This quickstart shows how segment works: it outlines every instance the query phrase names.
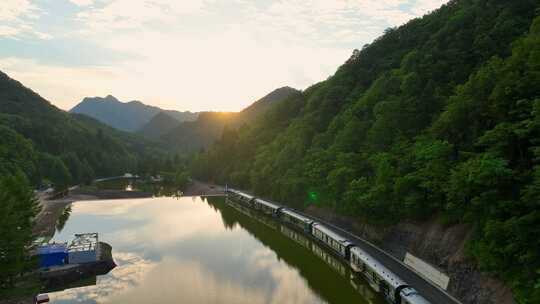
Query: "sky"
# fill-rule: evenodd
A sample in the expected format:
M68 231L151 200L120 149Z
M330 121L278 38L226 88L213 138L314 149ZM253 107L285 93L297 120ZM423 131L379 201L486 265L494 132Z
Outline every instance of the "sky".
M371 42L387 28L401 25L414 18L419 17L441 6L448 0L159 0L0 0L0 70L23 83L60 108L68 110L86 97L113 95L123 101L137 100L166 109L201 111L205 110L238 111L278 87L287 86L304 89L331 76L342 63L351 56L353 50Z

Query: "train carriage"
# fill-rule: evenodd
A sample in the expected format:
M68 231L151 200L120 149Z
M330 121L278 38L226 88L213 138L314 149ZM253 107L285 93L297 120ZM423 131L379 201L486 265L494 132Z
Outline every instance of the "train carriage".
M408 287L403 289L400 293L401 299L401 304L430 304L430 302L428 301L418 293L415 289L411 287Z
M403 281L367 253L358 247L353 247L350 251L350 259L351 267L354 271L362 274L367 280L373 288L382 293L385 298L392 303L401 303L397 301L400 298L399 293L401 286L406 286L405 282Z
M311 225L315 222L314 221L291 210L287 209L281 209L279 215L281 219L285 222L290 224L308 233L310 233L311 229Z
M382 294L389 303L402 304L425 304L429 303L417 293L415 289L409 286L400 278L363 250L360 248L355 246L350 249L350 261L351 267L354 271L363 275L373 288Z
M231 188L228 188L226 193L232 196L236 199L240 201L242 203L246 205L251 206L253 201L256 198L253 196Z
M283 207L280 206L271 202L267 201L257 198L256 197L253 201L253 207L256 209L261 211L266 214L274 216L278 216L279 212Z
M362 275L375 290L381 293L388 302L395 304L431 304L424 298L412 287L402 280L371 256L341 235L333 230L302 215L297 212L284 208L275 203L263 200L237 190L227 188L226 193L244 205L269 215L279 217L285 222L310 234L324 244L333 251L347 260L354 272Z
M325 244L341 256L348 260L349 258L349 248L355 245L347 240L347 239L319 223L314 223L310 226L312 226L312 234L315 238L319 240Z

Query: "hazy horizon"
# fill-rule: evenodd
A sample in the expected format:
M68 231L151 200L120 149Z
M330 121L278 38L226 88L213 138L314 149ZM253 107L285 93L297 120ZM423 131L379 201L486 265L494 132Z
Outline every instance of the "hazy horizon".
M0 8L0 69L34 90L59 108L68 110L87 97L112 95L122 101L139 100L146 104L179 111L237 111L279 87L290 86L301 90L330 76L351 54L354 48L360 48L382 34L386 28L400 25L441 6L447 0L406 0L308 1L286 0L281 1L141 0L4 0Z

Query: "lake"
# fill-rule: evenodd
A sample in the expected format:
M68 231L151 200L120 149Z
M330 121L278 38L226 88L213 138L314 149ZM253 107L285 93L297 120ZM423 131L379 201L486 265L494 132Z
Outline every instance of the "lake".
M112 245L113 257L118 266L106 275L84 280L77 287L49 294L52 303L282 303L383 303L377 294L361 279L352 279L349 267L312 241L306 236L274 220L219 197L185 197L179 198L162 197L149 199L112 200L73 203L68 217L53 238L57 241L70 241L75 233L98 232L100 240Z

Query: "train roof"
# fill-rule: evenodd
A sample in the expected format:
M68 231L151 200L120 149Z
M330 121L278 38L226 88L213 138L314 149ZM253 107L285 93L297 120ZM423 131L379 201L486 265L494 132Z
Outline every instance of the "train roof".
M315 223L314 222L313 227L316 228L335 240L336 240L344 244L352 244L348 239L339 234L325 226L319 223Z
M267 206L271 208L276 209L282 208L282 206L276 204L259 198L256 198L255 201L259 203Z
M253 196L248 194L240 191L229 188L228 191L229 192L233 193L237 195L242 196L247 198L252 199L255 197Z
M243 193L239 191L231 188L230 188L226 190L229 192L232 193L239 195Z
M394 289L398 287L407 284L403 280L384 266L375 259L370 255L360 248L356 246L350 249L351 253L356 255L367 265L377 273L379 277L383 278L390 284L391 284Z
M254 196L241 192L238 192L238 195L242 196L251 200L252 198L253 200Z
M431 304L431 303L419 294L414 288L410 287L402 290L400 293L403 299L406 299L408 303L415 304Z
M302 215L291 210L287 209L282 209L281 212L289 215L307 223L312 222L313 222L313 220Z

